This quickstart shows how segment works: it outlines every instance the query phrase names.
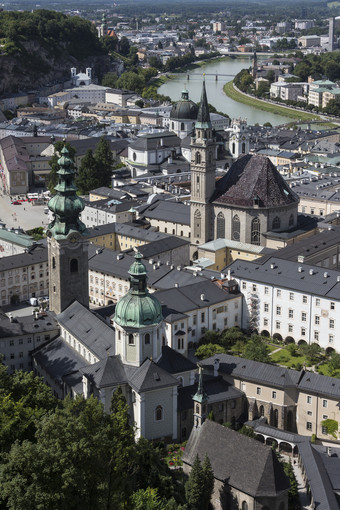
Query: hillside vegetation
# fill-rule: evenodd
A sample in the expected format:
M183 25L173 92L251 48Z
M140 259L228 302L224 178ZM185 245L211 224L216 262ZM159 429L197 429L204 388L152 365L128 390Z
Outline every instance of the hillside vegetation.
M96 29L93 24L79 17L70 17L58 12L46 10L39 10L32 12L0 11L0 76L0 94L31 88L33 82L35 87L51 81L66 79L70 74L70 67L93 67L96 75L100 77L108 71L110 59L107 55L97 36Z

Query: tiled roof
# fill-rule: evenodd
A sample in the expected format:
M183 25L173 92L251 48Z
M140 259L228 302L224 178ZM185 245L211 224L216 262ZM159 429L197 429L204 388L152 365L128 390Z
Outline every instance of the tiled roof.
M255 155L246 155L238 158L224 177L218 181L215 192L211 200L212 202L233 205L252 207L254 206L254 200L258 198L258 205L261 207L275 207L298 203L299 200L295 193L291 190L270 160L266 157Z
M168 373L159 366L158 366L151 360L148 357L139 368L138 367L130 380L131 386L139 393L147 391L154 390L166 387L177 386L180 382L174 377Z
M167 372L173 374L177 374L179 373L197 369L197 366L187 358L180 353L176 351L168 346L162 346L162 353L161 357L157 363L157 367L158 366Z
M272 448L257 441L207 419L201 427L193 429L182 457L183 463L192 465L197 454L202 461L207 454L211 463L215 478L253 497L274 497L289 490L290 484Z

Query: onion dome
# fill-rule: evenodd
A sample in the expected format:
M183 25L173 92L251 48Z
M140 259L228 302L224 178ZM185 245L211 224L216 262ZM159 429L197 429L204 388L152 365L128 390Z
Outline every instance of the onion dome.
M147 327L159 324L163 319L161 305L157 298L148 292L147 285L147 271L145 265L141 262L142 256L138 251L135 255L135 260L128 271L130 275L130 288L127 294L120 299L116 305L114 321L118 326L136 328Z
M77 195L77 188L74 184L74 164L65 145L61 152L61 156L58 160L59 170L57 171L58 177L58 183L55 187L56 194L52 197L48 203L48 207L54 214L54 219L48 226L48 235L59 239L66 238L70 232L77 232L81 233L85 232L86 228L79 218L79 215L85 206L83 199Z
M197 104L189 99L189 93L185 88L182 92L181 100L176 103L172 108L170 115L170 119L179 120L197 120L198 108Z

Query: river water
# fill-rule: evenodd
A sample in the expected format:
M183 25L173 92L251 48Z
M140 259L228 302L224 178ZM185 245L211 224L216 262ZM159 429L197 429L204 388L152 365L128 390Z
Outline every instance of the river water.
M205 63L203 67L194 69L182 74L176 74L174 78L166 82L158 89L159 93L170 96L174 102L180 99L182 90L186 87L189 91L190 99L196 102L200 101L202 87L203 73L205 73L206 86L208 101L219 111L227 114L232 118L246 118L249 124L253 124L258 123L262 125L266 122L270 122L273 126L292 121L288 117L263 111L255 108L235 101L226 96L223 90L224 84L230 80L243 69L251 67L251 59L248 57L232 59L226 57L225 59L215 62L213 61ZM218 79L216 82L216 73L218 73Z

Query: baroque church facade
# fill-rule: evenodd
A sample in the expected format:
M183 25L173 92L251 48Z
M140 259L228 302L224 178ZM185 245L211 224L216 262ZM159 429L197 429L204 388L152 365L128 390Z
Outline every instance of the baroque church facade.
M233 123L231 138L232 152L237 158L225 175L216 182L216 143L210 117L204 81L202 95L194 133L191 139L191 202L190 206L191 222L191 242L194 247L215 239L225 238L244 243L266 247L266 234L273 232L286 232L296 228L298 221L298 208L299 198L289 187L269 159L258 155L245 154L249 144L245 123L241 121Z

